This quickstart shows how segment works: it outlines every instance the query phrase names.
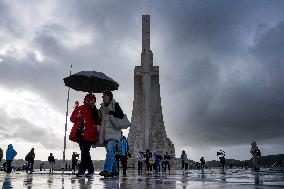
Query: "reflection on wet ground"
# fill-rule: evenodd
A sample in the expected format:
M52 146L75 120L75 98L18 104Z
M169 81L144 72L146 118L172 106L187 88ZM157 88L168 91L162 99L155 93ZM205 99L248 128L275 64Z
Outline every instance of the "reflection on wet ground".
M25 188L29 189L44 188L60 188L65 189L73 188L86 189L95 188L93 189L102 188L144 188L175 188L179 189L192 188L284 188L284 172L282 171L265 170L257 173L249 170L240 170L234 169L223 171L216 169L205 170L204 174L195 170L190 170L190 172L185 174L179 171L175 171L170 174L163 173L155 174L151 173L147 174L139 175L134 171L129 171L127 177L107 178L99 177L98 172L91 178L78 178L66 171L63 175L61 172L55 172L52 176L46 172L37 172L31 176L23 172L16 172L9 174L0 171L0 185L2 182L2 189L17 188L15 189Z

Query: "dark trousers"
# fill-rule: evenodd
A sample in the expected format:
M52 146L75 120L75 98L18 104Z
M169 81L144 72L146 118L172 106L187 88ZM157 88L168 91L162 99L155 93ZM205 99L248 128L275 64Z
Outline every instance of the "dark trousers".
M188 163L185 163L183 160L182 162L182 170L188 170Z
M72 161L72 172L74 169L74 173L76 171L77 161Z
M142 173L142 161L138 161L138 173Z
M88 141L81 141L79 144L81 152L81 161L80 168L79 172L82 174L84 174L87 169L89 173L94 173L94 169L90 154L90 150L92 143Z
M7 167L6 171L7 173L11 173L12 171L12 167L11 166L12 160L8 160L6 161L7 163Z
M34 161L28 161L28 169L31 173L33 170Z
M164 164L164 171L165 173L168 166L168 170L170 173L170 165L169 161L165 161Z
M148 171L152 171L152 166L149 161L149 159L146 159L147 172Z
M119 162L121 158L121 156L119 155L115 155L115 157L117 165L117 171L119 174L119 166L120 168Z
M123 171L123 175L126 175L127 167L127 156L120 156L120 158L122 166Z

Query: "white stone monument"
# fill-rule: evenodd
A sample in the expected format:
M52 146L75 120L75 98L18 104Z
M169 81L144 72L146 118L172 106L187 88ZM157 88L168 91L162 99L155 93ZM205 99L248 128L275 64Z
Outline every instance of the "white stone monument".
M175 150L174 145L171 141L167 136L165 129L163 118L162 110L160 93L159 74L159 66L153 66L153 54L150 48L150 15L142 15L142 45L141 62L141 66L136 66L134 72L134 98L132 116L131 123L132 121L132 126L129 132L128 138L130 153L135 156L140 151L146 151L146 149L150 149L151 152L156 152L157 154L164 155L166 151L173 156L175 156Z

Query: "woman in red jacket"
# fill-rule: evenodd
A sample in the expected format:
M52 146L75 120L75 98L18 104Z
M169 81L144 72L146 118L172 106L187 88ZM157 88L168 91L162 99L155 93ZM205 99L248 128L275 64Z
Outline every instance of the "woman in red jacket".
M94 95L90 93L85 96L83 105L79 106L78 102L75 103L75 108L70 118L71 122L74 123L70 133L69 138L71 141L79 143L80 148L81 152L81 165L79 171L75 176L80 177L84 176L86 169L89 170L85 177L89 177L92 176L94 172L94 168L92 162L90 154L90 151L91 145L96 143L97 141L97 137L95 121L93 120L92 113L98 111L95 106L96 99Z

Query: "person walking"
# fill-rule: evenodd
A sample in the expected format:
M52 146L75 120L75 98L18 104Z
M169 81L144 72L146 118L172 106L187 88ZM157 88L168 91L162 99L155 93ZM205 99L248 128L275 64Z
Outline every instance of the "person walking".
M75 152L73 152L72 157L72 167L71 171L72 169L72 174L75 174L78 160L79 156L80 155Z
M205 162L206 164L204 157L201 157L200 162L200 168L202 172L204 172Z
M221 150L218 152L217 153L218 158L219 156L220 164L221 166L224 171L225 165L225 151Z
M143 152L139 152L137 155L137 157L138 163L137 161L138 165L137 164L138 168L138 175L141 174L142 174L142 169L143 163L145 160L144 161L145 157L145 154Z
M30 172L28 173L31 174L34 172L33 168L35 156L34 148L33 147L27 155L26 155L25 159L28 163L27 167Z
M166 154L164 156L164 164L163 168L164 170L162 171L166 172L167 167L169 172L170 172L170 161L171 157L168 153L167 151Z
M123 132L121 130L121 136L119 142L118 148L119 154L119 158L121 162L123 171L123 176L126 176L127 166L127 161L129 153L129 151L128 153L129 147L128 142L125 136L123 136ZM118 166L119 168L119 165Z
M261 153L255 141L254 140L251 144L251 148L250 153L252 154L253 164L253 169L254 171L258 171L260 170L259 166L258 157L262 156L261 155Z
M11 166L12 162L17 154L17 153L14 149L12 144L9 144L7 149L6 152L6 171L7 173L11 173L12 172L12 168Z
M50 170L50 171L48 172L53 173L55 163L55 159L52 153L50 153L50 157L49 155L48 159Z
M152 164L150 162L151 157L152 159L152 154L150 150L148 149L147 148L145 156L146 158L146 162L147 170L148 174L151 170L152 172Z
M99 112L99 116L101 119L101 129L100 133L101 137L106 149L106 155L104 167L104 170L99 173L99 175L106 177L111 177L118 176L117 165L115 157L116 151L116 146L120 139L121 133L121 129L115 128L111 120L111 116L115 117L113 118L123 119L124 115L124 114L119 104L115 100L111 91L105 91L103 94L102 99L103 97L103 102L101 105Z
M69 138L71 141L79 143L79 145L81 152L81 165L77 174L75 175L78 177L84 177L82 176L91 177L94 173L94 169L90 154L90 149L92 144L94 144L98 141L95 122L96 122L93 117L93 111L97 112L97 109L95 105L96 99L95 94L94 96L91 92L85 96L84 100L84 104L80 106L79 105L78 101L75 102L75 107L70 118L71 122L74 123L70 133ZM88 173L85 176L85 171L88 170Z
M183 149L181 156L182 170L184 172L188 170L188 159L187 155Z

